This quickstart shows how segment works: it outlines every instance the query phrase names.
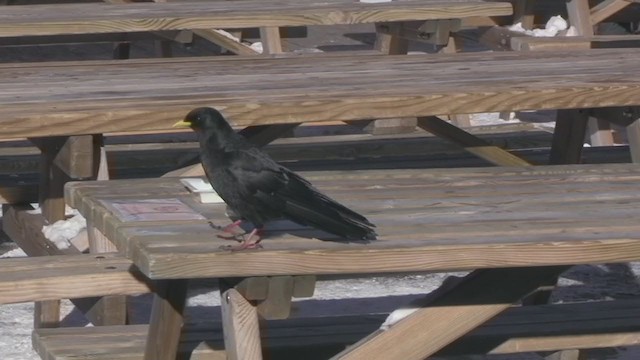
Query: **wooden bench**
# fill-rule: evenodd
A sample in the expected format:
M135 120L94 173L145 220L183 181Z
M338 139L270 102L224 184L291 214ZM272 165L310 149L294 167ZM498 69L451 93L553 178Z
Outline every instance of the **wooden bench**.
M636 299L585 303L512 307L494 319L440 351L435 356L481 354L501 354L636 345L640 343L640 304ZM369 315L329 316L270 321L263 323L264 334L262 338L264 355L277 359L327 359L368 334L378 330L388 314L367 314ZM77 359L108 360L115 359L143 359L144 347L148 330L148 325L110 326L86 328L42 329L33 331L33 345L41 357L48 360ZM182 335L180 358L201 359L228 359L224 349L221 322L204 322L196 324L187 324Z
M447 2L439 0L390 2L386 3L365 3L341 0L325 1L275 1L271 3L263 1L192 1L132 3L126 0L105 0L108 4L75 4L16 6L0 9L0 21L4 23L12 18L10 26L0 27L0 37L41 36L80 34L78 35L132 32L147 32L177 30L186 30L239 54L254 55L259 52L227 36L216 29L238 30L259 27L265 53L282 53L279 27L365 23L375 23L421 20L442 20L511 15L511 3L474 0ZM160 34L171 39L176 36ZM187 36L183 41L190 41L191 37ZM447 40L449 31L445 30Z
M71 299L111 295L132 295L150 292L149 286L135 268L129 260L115 254L106 253L97 255L90 254L66 255L1 259L0 264L0 304L27 302L46 300Z
M385 332L372 334L338 356L343 359L369 359L374 352L385 358L419 359L435 353L553 279L572 264L634 261L640 258L640 244L637 240L637 181L640 175L637 164L429 170L384 170L304 173L308 179L328 194L367 216L378 225L378 239L367 244L332 241L330 236L286 222L276 222L267 226L263 250L233 253L224 250L225 241L217 238L209 222L219 226L227 223L223 204L200 204L176 178L99 182L79 182L68 185L66 200L76 208L148 277L161 283L148 334L151 339L174 337L182 319L185 291L183 279L245 277L253 279L330 274L362 274L427 271L476 270L451 289L445 290L412 315ZM232 289L224 292L223 313L231 314L223 321L232 341L225 344L229 355L259 350L256 338L257 314L261 311ZM186 207L205 218L190 220L150 219L126 220L136 213L126 212L127 205L151 200L182 201ZM265 290L271 307L287 307L290 300L285 282L280 283L281 294ZM147 354L171 354L175 349L170 341L146 346ZM553 345L562 348L567 344L560 342ZM388 347L389 342L403 346Z

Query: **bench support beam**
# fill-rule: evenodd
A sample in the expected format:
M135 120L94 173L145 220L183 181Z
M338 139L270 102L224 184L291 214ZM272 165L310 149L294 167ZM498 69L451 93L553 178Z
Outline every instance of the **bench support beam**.
M393 359L425 359L442 348L485 322L506 309L523 297L535 290L543 283L558 276L569 267L563 266L553 266L551 267L492 269L478 270L465 277L459 284L419 309L412 314L395 324L389 330L376 332L334 357L341 360L378 358Z
M444 139L451 141L461 146L467 151L496 165L503 166L529 166L531 164L524 160L471 134L435 116L418 117L418 126L424 130Z

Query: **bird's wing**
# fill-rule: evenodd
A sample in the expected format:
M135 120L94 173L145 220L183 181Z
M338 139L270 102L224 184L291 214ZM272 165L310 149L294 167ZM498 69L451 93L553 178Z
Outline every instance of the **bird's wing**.
M319 191L303 178L278 164L258 149L246 149L237 152L232 156L227 157L229 161L227 168L237 180L237 184L243 197L264 209L279 213L299 223L310 225L335 234L351 238L371 238L376 235L371 228L375 226L363 216L340 204Z
M256 148L229 151L225 157L227 160L226 168L237 181L236 185L243 196L252 196L259 192L267 193L272 193L285 186L288 180L286 175L281 171L282 167Z

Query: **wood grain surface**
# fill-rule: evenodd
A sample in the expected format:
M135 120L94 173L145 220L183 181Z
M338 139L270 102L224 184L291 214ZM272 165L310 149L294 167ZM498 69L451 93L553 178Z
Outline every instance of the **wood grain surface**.
M111 253L98 255L81 254L77 255L66 255L5 259L0 260L0 304L35 301L40 300L90 297L114 294L142 294L150 291L148 284L137 278L142 278L141 274L133 270L131 261Z
M367 3L343 0L311 0L307 1L285 0L247 0L243 1L185 1L164 3L90 4L69 4L13 6L0 8L0 37L19 36L127 32L224 28L244 28L269 26L329 25L414 20L443 19L508 15L512 13L511 3L474 0L408 0L380 3Z
M438 356L457 356L469 354L506 354L510 353L634 345L639 343L638 330L639 313L637 300L617 300L597 302L512 307L440 352ZM268 323L262 336L265 352L274 358L295 357L309 359L325 359L378 328L388 314L369 314L357 316L331 316L293 319ZM126 325L126 326L70 327L54 329L37 329L33 335L34 348L44 358L53 360L70 358L91 360L142 359L148 325ZM205 322L198 324L187 324L181 340L181 355L194 350L191 360L222 360L227 359L222 342L221 322ZM319 352L319 345L324 345L328 350ZM208 346L197 346L205 342Z
M612 165L538 166L534 167L424 170L385 170L302 173L314 184L332 197L366 216L377 225L378 239L369 243L345 242L332 236L285 221L276 221L267 225L263 249L257 251L229 252L220 248L229 242L217 238L217 231L204 220L174 221L123 222L104 206L103 200L113 199L178 198L217 226L228 224L224 204L199 204L176 179L164 179L75 183L67 187L67 200L83 214L95 220L95 226L102 231L151 278L229 277L240 276L363 273L470 269L632 261L640 258L640 242L636 239L640 226L639 193L640 168L632 164Z
M300 55L283 58L198 58L69 62L38 64L0 64L0 138L165 130L196 106L212 106L221 110L238 126L337 120L354 120L500 111L640 105L640 80L635 76L640 70L640 49L594 49L586 51L474 53L404 56Z

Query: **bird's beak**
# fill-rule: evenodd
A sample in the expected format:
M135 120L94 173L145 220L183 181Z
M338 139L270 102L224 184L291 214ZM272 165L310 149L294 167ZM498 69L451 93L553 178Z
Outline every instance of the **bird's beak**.
M191 125L192 124L183 120L181 120L172 125L172 127L176 128L177 127L190 127Z

